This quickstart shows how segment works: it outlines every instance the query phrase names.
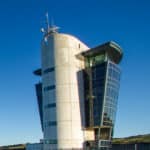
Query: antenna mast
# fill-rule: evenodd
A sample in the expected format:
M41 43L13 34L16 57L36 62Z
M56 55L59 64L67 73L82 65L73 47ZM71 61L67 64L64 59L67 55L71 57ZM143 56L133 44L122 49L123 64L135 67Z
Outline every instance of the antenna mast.
M52 19L51 24L50 26L49 21L49 16L47 11L45 15L46 17L46 28L41 28L41 32L44 33L45 38L47 39L47 36L52 33L57 33L57 32L59 28L60 27L58 27L54 25L54 21Z
M46 21L47 27L47 31L48 33L50 28L49 21L49 16L47 11L46 14Z

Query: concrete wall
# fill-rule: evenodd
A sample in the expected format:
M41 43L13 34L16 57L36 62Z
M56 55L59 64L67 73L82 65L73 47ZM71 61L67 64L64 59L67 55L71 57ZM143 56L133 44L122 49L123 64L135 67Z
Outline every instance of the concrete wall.
M84 109L80 108L83 105L79 103L83 101L83 95L79 95L79 91L83 89L82 84L82 76L78 79L77 73L84 67L84 63L75 57L77 54L88 49L88 47L80 41L74 37L69 35L56 33L53 33L49 35L47 42L43 40L42 45L42 72L47 69L54 67L55 70L46 74L42 73L43 93L43 116L44 122L43 120L44 126L44 144L44 150L59 149L82 148L84 140L81 119L81 115L83 110ZM55 84L55 89L44 91L45 87L51 86ZM56 103L56 107L44 108L49 104L53 104L51 103ZM56 122L56 126L55 124L49 125L49 122Z

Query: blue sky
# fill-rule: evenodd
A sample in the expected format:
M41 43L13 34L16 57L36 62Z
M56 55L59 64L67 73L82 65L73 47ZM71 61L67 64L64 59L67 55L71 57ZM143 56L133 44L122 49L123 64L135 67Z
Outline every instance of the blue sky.
M40 66L40 42L42 35L40 32L40 28L44 25L45 13L47 11L49 12L49 16L54 19L55 24L61 27L60 32L72 34L91 47L98 45L110 40L114 40L123 48L124 54L124 58L120 65L122 69L121 85L118 106L115 129L115 137L121 137L140 134L150 133L150 121L149 117L150 111L150 47L150 0L121 0L85 0L78 0L74 1L66 0L56 1L46 0L6 0L0 2L0 66L1 70L0 77L0 128L0 145L23 143L30 142L37 142L42 136L34 87L34 84L40 80L31 73Z

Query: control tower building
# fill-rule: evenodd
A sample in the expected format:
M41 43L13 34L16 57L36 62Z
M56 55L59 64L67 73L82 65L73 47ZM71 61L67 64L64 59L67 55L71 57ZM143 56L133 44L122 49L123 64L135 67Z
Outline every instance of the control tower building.
M56 27L49 27L45 30L43 30L44 34L41 44L41 68L34 71L34 74L40 76L41 81L35 85L41 123L43 134L43 150L69 150L76 149L74 150L93 149L108 150L111 146L111 141L113 134L116 112L120 78L120 68L118 65L122 58L122 50L119 45L111 41L91 49L74 36L66 34L58 33Z

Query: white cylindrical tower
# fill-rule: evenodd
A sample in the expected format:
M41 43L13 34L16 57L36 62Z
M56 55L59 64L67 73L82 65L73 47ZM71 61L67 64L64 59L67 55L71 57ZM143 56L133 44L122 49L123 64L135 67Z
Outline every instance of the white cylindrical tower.
M72 36L65 34L60 34L55 32L51 32L46 35L46 39L42 41L42 73L43 107L43 116L44 138L44 150L63 149L82 149L84 140L81 120L83 105L82 107L83 96L83 92L80 92L83 90L82 83L83 82L82 77L79 72L84 66L83 62L75 57L76 55L83 51L89 49L88 47L76 38Z

